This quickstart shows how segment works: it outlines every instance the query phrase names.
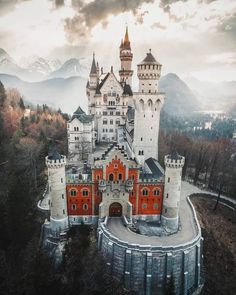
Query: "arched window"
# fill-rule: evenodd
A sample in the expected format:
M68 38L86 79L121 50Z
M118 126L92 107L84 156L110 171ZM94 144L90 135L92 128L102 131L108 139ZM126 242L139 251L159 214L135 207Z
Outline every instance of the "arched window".
M70 192L71 197L72 196L76 196L77 195L77 191L74 189L73 188Z
M76 204L72 204L71 208L72 210L76 210L77 208Z
M145 203L143 203L142 206L143 209L147 209L147 204Z
M122 180L122 174L120 172L118 178L119 176L119 180Z
M155 189L153 192L154 196L159 196L160 194L160 189Z
M88 204L83 204L83 210L88 210Z
M109 181L113 181L114 179L114 175L111 173L109 176Z
M89 195L89 191L87 189L83 189L82 192L83 197L84 196L88 196Z
M142 192L143 196L148 196L148 190L147 189L143 189Z

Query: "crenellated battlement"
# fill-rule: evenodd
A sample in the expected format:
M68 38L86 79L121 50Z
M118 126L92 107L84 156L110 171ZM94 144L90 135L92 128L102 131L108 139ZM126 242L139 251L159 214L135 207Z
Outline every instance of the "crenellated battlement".
M49 156L47 156L45 162L46 162L46 166L49 168L51 168L55 169L60 168L66 165L66 156L62 155L59 155L62 157L59 159L54 159Z
M175 154L174 156L172 155L166 155L165 158L165 166L171 168L181 168L183 167L185 162L185 158L183 156L177 155L177 158Z

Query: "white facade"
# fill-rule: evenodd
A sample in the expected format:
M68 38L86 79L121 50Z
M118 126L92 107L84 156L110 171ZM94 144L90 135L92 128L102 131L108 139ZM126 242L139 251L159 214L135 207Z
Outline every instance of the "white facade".
M144 165L145 160L151 157L158 160L158 144L159 130L160 112L164 103L165 95L164 93L158 92L158 79L160 78L161 70L161 65L156 61L151 52L149 52L143 62L138 65L139 91L138 93L134 93L133 100L134 98L135 112L134 131L133 150L136 158L141 165Z
M165 156L165 186L163 199L162 220L162 224L166 229L167 231L172 232L177 232L179 225L179 213L180 199L181 191L182 169L185 162L185 158L176 154Z
M79 161L88 159L89 154L91 154L95 146L95 142L96 134L94 128L94 120L92 116L87 115L79 108L73 115L72 119L68 122L67 127L68 142L69 162L71 164L77 164Z
M68 221L67 205L66 194L66 179L65 175L66 157L59 155L56 151L46 158L46 164L48 168L48 184L49 188L50 210L50 219L51 229L54 231L61 232L69 228Z

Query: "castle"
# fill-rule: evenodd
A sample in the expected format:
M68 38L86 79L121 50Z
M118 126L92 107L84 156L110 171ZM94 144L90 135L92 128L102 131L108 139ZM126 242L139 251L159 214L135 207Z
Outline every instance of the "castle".
M181 187L182 170L185 159L176 152L165 156L165 171L158 162L158 141L160 114L166 95L158 90L158 84L162 66L155 58L150 50L137 68L137 74L139 81L139 92L132 91L132 62L133 56L127 28L119 49L121 65L118 80L112 67L109 73L104 73L93 57L89 78L86 88L89 115L85 113L79 106L67 124L68 140L68 159L54 150L45 158L48 171L48 190L38 206L50 211L50 221L44 224L45 244L50 244L50 239L60 238L71 226L83 223L98 225L98 247L103 252L112 273L124 282L125 287L138 290L140 294L162 294L167 281L174 275L176 294L191 294L197 291L201 285L202 247L201 231L193 207ZM178 212L183 211L183 216Z

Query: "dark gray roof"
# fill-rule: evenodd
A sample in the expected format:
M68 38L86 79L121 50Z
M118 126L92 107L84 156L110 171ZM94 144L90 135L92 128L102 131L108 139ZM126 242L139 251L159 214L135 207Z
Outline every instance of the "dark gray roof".
M135 109L133 107L129 106L128 107L127 115L128 121L130 121L134 120L135 116Z
M75 118L77 118L80 122L84 123L88 123L93 121L93 115L88 115L80 108L82 107L78 107L78 108L74 113L70 121L70 122Z
M181 160L183 157L178 154L176 150L175 150L170 153L172 154L167 155L167 158L173 160Z
M148 167L150 170L153 178L160 178L164 176L164 170L161 166L157 160L151 157L149 158L148 158L145 162Z
M156 61L155 57L154 57L151 52L152 51L148 52L146 56L142 62L141 61L140 65L145 64L155 64L160 65L160 63Z
M101 93L100 90L109 76L110 74L111 73L107 73L103 80L102 80L100 84L97 85L96 93L99 94Z
M49 160L61 160L62 157L61 156L56 149L54 149L50 151L48 157Z
M84 112L80 106L79 106L75 112L74 113L74 114L79 115L84 114Z
M91 68L90 72L90 76L92 74L97 74L97 69L95 59L95 55L93 55L93 59Z
M130 86L131 85L129 85L125 83L123 90L123 95L126 95L133 96L132 90Z

